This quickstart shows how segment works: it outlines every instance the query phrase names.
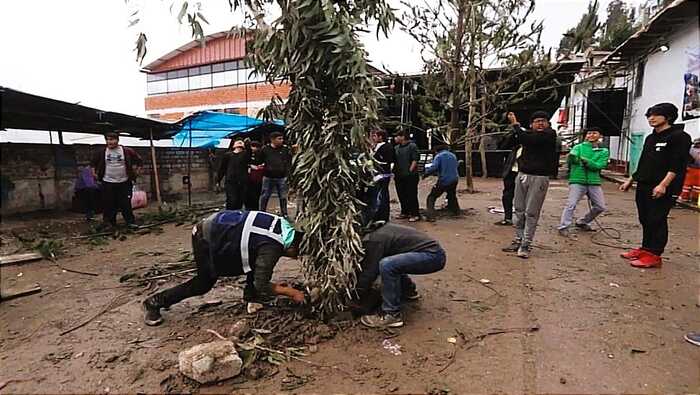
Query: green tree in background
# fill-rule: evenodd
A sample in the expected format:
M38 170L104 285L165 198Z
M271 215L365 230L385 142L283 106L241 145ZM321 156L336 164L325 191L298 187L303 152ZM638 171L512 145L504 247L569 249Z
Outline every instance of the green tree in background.
M581 18L576 26L566 31L560 41L557 54L566 56L572 53L576 53L581 52L597 43L596 36L602 26L598 20L598 15L599 5L598 0L594 0L589 3L587 12L583 14Z
M599 46L600 50L612 50L621 44L634 33L635 29L634 21L635 19L635 12L634 8L629 9L623 0L614 0L607 6L607 16Z

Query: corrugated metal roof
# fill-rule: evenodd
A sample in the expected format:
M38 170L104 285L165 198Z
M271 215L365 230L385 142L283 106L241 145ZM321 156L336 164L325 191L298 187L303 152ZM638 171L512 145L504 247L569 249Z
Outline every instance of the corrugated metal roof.
M229 34L229 32L219 32L205 37L203 46L200 41L195 40L172 51L152 62L141 70L150 74L179 69L244 58L246 54L245 45L245 38L237 34Z

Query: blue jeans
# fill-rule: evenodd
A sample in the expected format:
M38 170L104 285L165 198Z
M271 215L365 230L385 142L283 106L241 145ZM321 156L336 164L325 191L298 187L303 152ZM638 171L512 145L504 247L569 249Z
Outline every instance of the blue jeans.
M367 198L367 206L364 211L365 223L373 221L389 221L390 212L389 201L389 188L390 178L388 177L384 179L378 180L368 189Z
M280 202L280 210L283 217L287 217L287 192L288 194L287 178L273 178L263 177L262 184L262 190L259 203L259 207L260 211L267 211L268 202L274 190L276 191Z
M383 299L382 310L387 313L396 313L400 312L401 303L402 281L402 277L408 274L427 274L439 271L444 268L446 261L446 256L444 250L436 252L409 252L385 257L380 260L379 264L379 268L382 280L382 295Z

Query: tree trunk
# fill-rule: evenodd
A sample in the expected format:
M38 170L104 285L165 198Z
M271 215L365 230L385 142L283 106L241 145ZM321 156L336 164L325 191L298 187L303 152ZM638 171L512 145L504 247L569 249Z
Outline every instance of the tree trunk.
M462 102L462 94L460 91L460 78L462 71L461 64L462 46L462 42L464 34L464 21L466 14L465 0L459 0L457 22L455 33L455 48L457 48L451 65L453 102L450 117L450 127L449 136L451 145L456 140L459 135L460 114L459 113Z
M486 109L485 96L482 88L481 115L480 113L481 119L480 124L481 124L479 149L481 161L482 178L486 179L488 176L488 169L486 160L485 143L485 138L486 128L485 117Z
M470 34L468 57L469 67L468 75L469 81L469 107L465 146L465 173L467 185L467 191L472 194L474 190L472 172L472 148L473 126L472 124L474 116L474 102L476 94L475 65L474 66L475 57L474 50L476 27L474 23L474 5L470 2L466 17L469 22L468 30Z

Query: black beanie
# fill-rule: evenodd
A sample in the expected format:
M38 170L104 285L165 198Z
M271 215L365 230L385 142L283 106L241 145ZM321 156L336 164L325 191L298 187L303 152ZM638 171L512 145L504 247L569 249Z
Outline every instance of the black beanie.
M549 120L549 115L544 111L534 111L530 117L530 122L531 122L536 119L541 118L545 118L543 119Z
M673 124L678 117L678 109L674 104L670 103L659 103L647 109L645 116L648 117L651 115L659 115L664 116L667 120L669 124Z

